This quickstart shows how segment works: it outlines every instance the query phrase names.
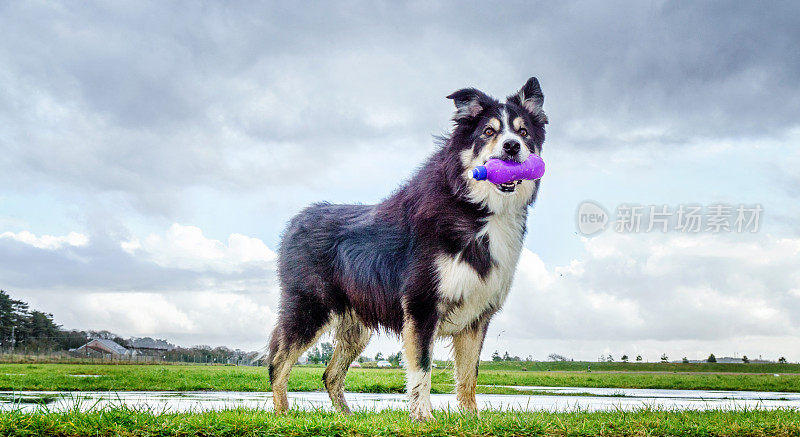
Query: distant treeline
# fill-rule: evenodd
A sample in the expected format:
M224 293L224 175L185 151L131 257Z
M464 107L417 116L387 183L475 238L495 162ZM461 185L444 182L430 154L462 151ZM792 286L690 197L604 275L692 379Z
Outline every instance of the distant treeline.
M21 349L58 350L76 348L86 343L87 339L93 336L99 337L102 332L68 330L64 330L54 322L52 314L30 309L29 304L23 301L11 298L5 291L0 290L0 347L4 350Z
M256 352L246 352L238 349L234 350L224 346L215 347L215 348L205 345L200 345L189 348L177 347L171 350L160 352L161 357L164 361L177 362L214 363L248 363L257 364L257 360L260 355Z
M0 290L0 350L7 353L13 351L20 353L39 353L68 350L78 348L92 339L102 339L111 340L126 348L131 348L131 341L105 330L96 331L90 330L65 330L54 322L52 314L30 309L28 302L14 299L4 290ZM206 363L236 363L255 360L258 353L231 349L223 346L214 348L204 345L195 346L190 348L178 347L163 341L146 338L144 343L158 343L169 348L164 350L145 349L138 351L136 355L147 355L165 361L176 361Z

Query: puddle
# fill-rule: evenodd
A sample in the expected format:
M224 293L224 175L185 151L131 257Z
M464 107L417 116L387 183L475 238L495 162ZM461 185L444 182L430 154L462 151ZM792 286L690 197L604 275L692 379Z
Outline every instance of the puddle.
M510 386L516 389L560 394L526 395L506 395L478 394L477 399L480 409L544 411L575 411L637 410L645 407L670 410L751 409L800 408L800 393L729 391L628 389L607 388ZM0 392L0 410L17 410L32 412L39 410L60 411L77 408L85 410L121 405L156 412L189 412L241 408L268 410L272 408L272 394L268 392L24 392ZM404 394L347 393L345 397L352 408L362 410L403 409L408 405ZM289 394L291 405L303 409L332 409L326 392L294 392ZM457 409L455 394L435 394L431 398L434 409Z
M15 393L0 393L0 403L7 404L13 404L26 405L30 404L37 405L47 405L59 399L59 396L55 394L43 394L36 392L31 392L27 394Z

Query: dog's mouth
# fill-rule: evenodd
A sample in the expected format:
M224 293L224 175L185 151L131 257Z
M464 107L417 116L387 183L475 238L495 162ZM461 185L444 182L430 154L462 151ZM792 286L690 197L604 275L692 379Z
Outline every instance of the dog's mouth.
M513 181L501 184L496 184L497 189L501 191L501 192L510 193L514 192L516 188L516 186L521 184L523 180L516 180L518 181Z

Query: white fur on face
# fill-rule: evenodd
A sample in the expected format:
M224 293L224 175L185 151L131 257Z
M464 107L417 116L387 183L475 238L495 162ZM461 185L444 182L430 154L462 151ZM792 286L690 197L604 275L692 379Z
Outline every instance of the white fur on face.
M499 156L502 152L502 146L506 141L515 140L519 142L521 146L519 156L520 161L525 161L531 153L526 144L523 137L518 134L507 110L504 109L501 116L503 123L503 127L499 137L495 143L495 152L492 156Z
M467 186L467 195L470 200L475 203L487 207L493 214L505 214L518 212L525 209L528 205L535 191L535 181L523 180L521 184L517 185L515 191L510 193L502 192L493 184L487 180L479 181L472 178L472 169L479 165L483 165L489 158L484 159L482 155L473 158L473 153L471 149L467 149L461 153L461 159L466 170L463 176L465 178Z
M524 160L528 158L531 153L526 144L513 128L513 120L510 120L507 111L503 110L501 117L503 125L496 137L484 145L477 155L474 154L474 147L461 152L460 158L465 169L464 177L467 184L467 194L471 201L486 207L495 214L512 213L527 207L535 191L535 181L524 180L516 188L514 192L508 193L500 191L495 185L488 181L477 181L472 178L472 169L483 164L490 159L501 155L503 142L512 138L521 142L520 158Z

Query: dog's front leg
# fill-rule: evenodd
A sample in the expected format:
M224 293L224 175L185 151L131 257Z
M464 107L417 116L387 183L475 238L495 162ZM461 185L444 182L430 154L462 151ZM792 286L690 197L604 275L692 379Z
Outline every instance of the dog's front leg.
M457 333L453 337L453 353L455 360L455 376L457 398L461 411L477 412L476 393L475 395L480 354L488 325L488 320L479 322L476 326L470 326Z
M430 396L431 384L431 363L433 342L438 325L438 315L434 306L418 304L406 305L404 324L402 334L406 364L407 392L409 399L409 408L412 419L419 421L433 420Z

